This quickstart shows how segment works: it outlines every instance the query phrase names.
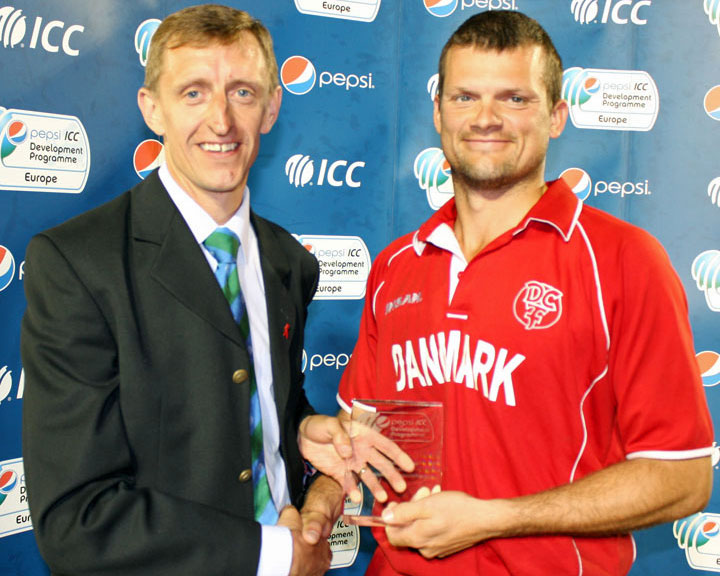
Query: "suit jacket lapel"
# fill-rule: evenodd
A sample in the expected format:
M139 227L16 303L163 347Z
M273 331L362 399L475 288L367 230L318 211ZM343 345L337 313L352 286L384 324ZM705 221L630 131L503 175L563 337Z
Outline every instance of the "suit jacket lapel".
M251 221L258 239L266 298L274 393L280 426L283 428L285 424L284 416L290 388L290 357L289 350L295 328L296 312L295 302L290 296L287 289L290 272L286 256L281 250L272 230L266 221L251 212Z
M147 179L133 190L132 219L133 236L136 241L148 242L157 245L156 258L152 266L152 275L170 294L229 338L244 346L240 333L224 297L202 251L187 225L165 190L155 171Z

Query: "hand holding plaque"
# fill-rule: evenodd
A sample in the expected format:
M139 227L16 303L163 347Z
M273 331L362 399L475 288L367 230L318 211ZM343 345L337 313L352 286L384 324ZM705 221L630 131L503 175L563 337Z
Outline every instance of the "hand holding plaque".
M376 495L381 487L388 494L387 502L410 500L422 487L430 490L442 483L443 405L438 402L418 402L357 399L353 401L349 433L354 453L348 464L346 489L358 478ZM355 515L345 514L343 521L348 524L371 525L382 525L380 502L376 501L370 513ZM381 454L383 442L403 451L414 461L414 468L404 467L402 471Z

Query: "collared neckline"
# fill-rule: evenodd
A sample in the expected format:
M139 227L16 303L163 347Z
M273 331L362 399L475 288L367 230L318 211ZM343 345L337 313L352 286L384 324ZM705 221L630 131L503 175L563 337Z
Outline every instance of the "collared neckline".
M549 226L561 235L564 241L569 241L576 227L583 204L561 178L547 183L547 189L536 203L528 212L522 220L512 231L513 237L525 231L532 222L544 224ZM429 243L463 258L460 248L454 233L454 225L457 218L457 209L454 197L449 200L418 229L413 238L413 246L415 251L419 256L423 253L425 246Z
M220 225L188 194L180 186L174 179L167 168L167 164L162 164L159 169L159 176L169 195L186 222L197 242L201 245ZM250 245L248 236L250 225L250 190L246 185L243 195L242 203L234 215L222 226L228 228L234 232L240 240L240 249L244 263L249 260L248 250Z

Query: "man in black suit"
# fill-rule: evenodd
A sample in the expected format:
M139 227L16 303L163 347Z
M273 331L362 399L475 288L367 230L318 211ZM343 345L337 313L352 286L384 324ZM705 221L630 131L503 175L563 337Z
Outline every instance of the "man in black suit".
M326 537L341 508L342 490L336 482L323 475L311 485L302 504L304 467L297 439L327 455L330 445L349 448L336 419L314 415L302 387L301 360L306 313L318 283L318 264L310 254L282 228L254 214L249 207L248 173L258 153L260 135L269 132L277 117L282 97L270 36L262 24L242 11L206 4L169 15L155 33L138 102L147 125L165 141L165 164L133 189L102 206L35 237L28 246L25 283L28 305L22 328L22 353L26 379L23 437L29 499L39 548L54 574L158 575L267 574L319 574L329 568L330 552ZM241 241L236 265L250 326L250 348L213 273L219 261L203 243L218 225L232 231ZM256 380L262 421L262 445L270 497L277 524L256 522L250 439L250 382Z

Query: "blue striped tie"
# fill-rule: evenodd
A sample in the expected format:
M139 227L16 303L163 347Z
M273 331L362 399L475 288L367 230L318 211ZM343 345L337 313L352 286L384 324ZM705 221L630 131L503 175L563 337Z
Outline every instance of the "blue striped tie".
M275 524L278 518L277 511L272 501L264 461L262 423L260 405L252 357L252 348L248 316L237 273L237 254L240 243L238 237L228 228L222 227L217 229L203 242L206 249L214 256L218 263L215 275L229 304L234 318L240 328L241 336L245 339L250 361L249 375L250 379L250 412L252 473L254 488L255 519L262 524L270 525Z

